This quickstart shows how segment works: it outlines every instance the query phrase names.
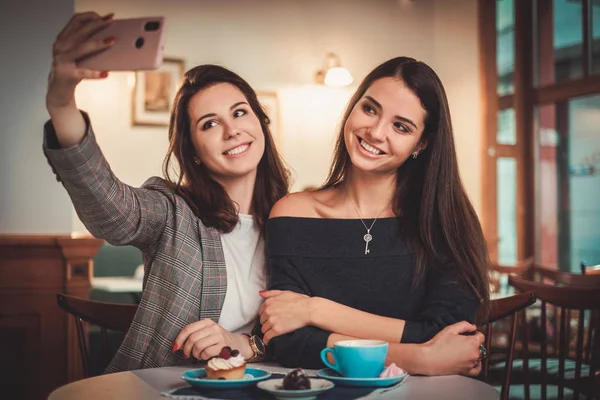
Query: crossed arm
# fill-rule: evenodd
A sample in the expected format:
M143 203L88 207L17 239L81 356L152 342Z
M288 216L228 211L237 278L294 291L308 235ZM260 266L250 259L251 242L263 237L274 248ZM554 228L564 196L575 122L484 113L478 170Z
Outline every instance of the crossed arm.
M266 300L259 310L265 342L272 344L277 360L286 366L301 366L309 368L322 368L319 351L326 346L332 347L337 341L352 338L365 338L389 341L388 363L394 362L412 373L427 374L461 373L468 374L478 374L479 344L483 343L483 335L463 336L462 333L475 331L476 327L467 321L472 321L479 303L458 285L451 284L456 277L452 274L437 273L429 278L426 298L421 311L413 321L386 317L358 310L322 297L311 297L309 289L291 261L283 259L270 259L270 290L260 293ZM429 357L435 347L435 353L445 354L445 359Z

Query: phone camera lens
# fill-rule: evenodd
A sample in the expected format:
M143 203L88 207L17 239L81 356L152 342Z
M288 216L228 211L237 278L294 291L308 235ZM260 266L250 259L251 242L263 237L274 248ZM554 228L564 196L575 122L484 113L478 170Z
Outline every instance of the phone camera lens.
M144 38L140 37L135 41L135 46L138 50L139 49L144 46Z
M144 27L145 31L156 31L158 30L160 26L160 22L158 21L149 21L151 22L147 22Z

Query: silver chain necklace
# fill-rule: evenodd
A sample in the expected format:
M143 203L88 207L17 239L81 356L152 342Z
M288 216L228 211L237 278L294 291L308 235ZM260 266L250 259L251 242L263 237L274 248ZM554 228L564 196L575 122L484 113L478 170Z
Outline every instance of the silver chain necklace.
M371 230L379 217L387 207L387 206L379 212L379 213L375 218L372 223L370 227L367 228L367 226L363 220L359 212L357 207L353 201L351 200L349 196L348 197L349 201L350 201L354 208L359 218L363 225L366 230L366 234L362 237L365 242L365 252L364 254L366 255L370 253L369 246L369 242L373 240L373 236L370 233Z

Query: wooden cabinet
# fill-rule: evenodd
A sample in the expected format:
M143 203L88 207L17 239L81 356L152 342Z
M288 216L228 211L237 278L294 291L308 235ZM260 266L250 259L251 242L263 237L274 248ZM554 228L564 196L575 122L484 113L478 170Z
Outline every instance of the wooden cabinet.
M67 236L26 236L0 235L0 366L0 392L3 398L34 399L45 399L51 391L60 386L83 377L74 320L57 306L56 293L65 293L81 297L88 297L93 273L93 258L104 241L89 237L74 238Z

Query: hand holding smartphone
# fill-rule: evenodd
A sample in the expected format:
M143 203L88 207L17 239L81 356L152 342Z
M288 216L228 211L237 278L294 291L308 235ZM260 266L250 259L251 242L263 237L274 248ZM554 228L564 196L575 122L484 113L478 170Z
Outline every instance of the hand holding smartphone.
M157 69L162 63L164 54L165 17L145 17L144 18L116 19L110 25L91 36L87 41L95 41L114 40L114 44L106 49L77 60L77 67L100 71L129 71Z

